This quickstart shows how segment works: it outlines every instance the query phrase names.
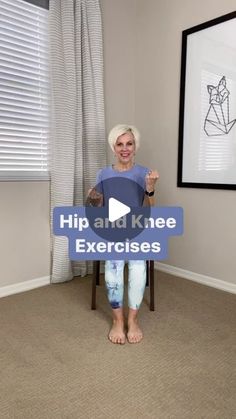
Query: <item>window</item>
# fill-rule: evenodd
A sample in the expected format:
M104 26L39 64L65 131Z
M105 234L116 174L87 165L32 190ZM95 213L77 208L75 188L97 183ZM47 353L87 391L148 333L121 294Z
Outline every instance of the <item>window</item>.
M47 0L0 0L0 180L32 180L49 179L49 77L48 54L48 11L45 7L49 4Z

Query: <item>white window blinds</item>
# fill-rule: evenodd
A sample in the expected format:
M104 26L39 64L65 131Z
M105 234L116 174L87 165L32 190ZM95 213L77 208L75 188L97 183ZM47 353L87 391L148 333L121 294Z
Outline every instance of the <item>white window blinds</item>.
M48 56L48 10L36 6L22 0L0 0L0 179L29 180L49 179L49 83Z

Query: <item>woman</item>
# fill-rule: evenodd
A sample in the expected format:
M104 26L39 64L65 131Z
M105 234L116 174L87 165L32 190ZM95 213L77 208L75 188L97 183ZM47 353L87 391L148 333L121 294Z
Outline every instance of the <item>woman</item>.
M141 199L140 196L135 197L135 202L133 206L154 205L154 199L155 185L159 176L157 171L152 171L145 167L135 164L134 159L136 151L139 147L140 135L136 127L128 125L117 125L110 131L108 139L110 147L114 153L116 160L115 164L100 170L97 176L97 185L102 185L103 180L119 176L132 180L141 183L143 193ZM113 324L109 333L108 338L113 343L124 344L126 339L123 306L124 274L124 267L125 261L119 260L109 260L105 262L105 279L108 295L108 299L111 305L113 318ZM139 343L144 336L138 324L137 316L142 301L146 283L146 260L132 260L128 262L129 271L128 282L128 302L129 308L127 324L128 328L127 333L127 339L129 343ZM89 192L89 198L98 206L102 205L108 200L94 188Z

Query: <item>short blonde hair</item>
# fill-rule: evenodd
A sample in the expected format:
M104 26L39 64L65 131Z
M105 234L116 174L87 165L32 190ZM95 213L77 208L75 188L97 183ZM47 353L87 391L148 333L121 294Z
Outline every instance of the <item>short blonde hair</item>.
M140 134L138 130L135 126L131 125L119 124L112 128L109 134L108 139L109 144L112 150L113 151L114 151L114 147L118 137L128 132L130 132L132 133L134 137L136 151L139 147L140 143Z

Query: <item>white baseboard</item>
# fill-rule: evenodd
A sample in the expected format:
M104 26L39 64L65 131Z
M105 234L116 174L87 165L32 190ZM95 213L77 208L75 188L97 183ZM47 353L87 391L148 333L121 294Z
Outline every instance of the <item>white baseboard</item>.
M46 276L44 277L38 278L31 280L6 286L4 286L0 287L0 298L30 290L43 286L51 284L50 283L50 276Z
M235 294L236 294L236 284L235 284L211 277L186 270L173 266L159 262L155 262L155 269L173 275L187 279L201 284L215 288Z
M155 269L176 276L186 279L208 286L215 288L235 294L236 294L236 284L231 283L214 278L209 276L203 275L190 271L170 265L159 262L155 262ZM44 286L50 284L50 276L43 277L31 280L6 286L0 287L0 298L30 290Z

